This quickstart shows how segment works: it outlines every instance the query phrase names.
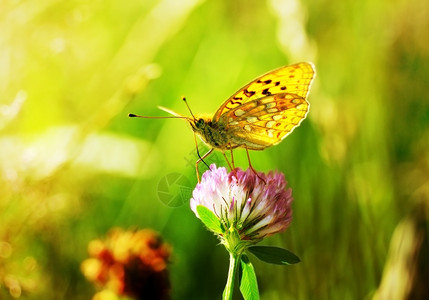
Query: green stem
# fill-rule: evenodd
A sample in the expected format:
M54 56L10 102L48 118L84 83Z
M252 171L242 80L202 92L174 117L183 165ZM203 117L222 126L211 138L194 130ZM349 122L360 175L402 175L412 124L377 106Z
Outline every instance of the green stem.
M230 262L228 274L228 277L224 292L223 293L223 300L231 300L232 298L234 287L235 280L240 262L240 255L237 256L237 255L230 253Z

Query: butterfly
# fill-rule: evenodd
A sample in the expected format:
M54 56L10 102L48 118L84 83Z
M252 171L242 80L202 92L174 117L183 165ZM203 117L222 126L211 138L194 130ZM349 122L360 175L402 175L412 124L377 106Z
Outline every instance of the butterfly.
M232 150L238 148L245 148L249 162L249 167L253 169L248 150L261 150L279 143L298 126L305 119L309 109L307 98L311 84L315 76L315 69L312 63L303 62L278 68L255 79L237 91L220 106L213 116L194 116L187 103L185 98L183 98L190 112L192 117L183 116L163 107L161 109L173 115L169 117L149 117L129 114L130 117L157 118L181 118L187 120L195 134L200 137L202 141L210 147L209 151L202 156L197 152L199 158L196 163L197 178L199 182L198 164L205 159L209 155L216 149L220 150L224 155L231 169L235 168L232 154ZM227 150L231 151L232 167L225 154Z

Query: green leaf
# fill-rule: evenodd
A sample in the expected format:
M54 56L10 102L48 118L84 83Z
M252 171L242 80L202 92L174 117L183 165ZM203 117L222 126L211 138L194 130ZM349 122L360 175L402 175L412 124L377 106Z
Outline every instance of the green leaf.
M300 261L299 257L287 250L282 248L277 247L265 246L252 246L247 249L258 258L263 261L268 263L282 265L296 264Z
M196 209L200 219L208 229L214 232L219 234L223 234L224 232L223 228L221 223L217 217L211 210L204 206L200 205L198 205Z
M258 286L256 275L253 266L246 255L244 254L241 256L239 273L240 283L240 290L242 295L245 300L258 300L260 299L259 295Z

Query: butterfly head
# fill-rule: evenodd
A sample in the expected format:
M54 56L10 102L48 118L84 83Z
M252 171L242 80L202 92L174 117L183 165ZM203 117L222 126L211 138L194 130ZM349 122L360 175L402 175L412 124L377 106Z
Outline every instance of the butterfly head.
M204 127L206 122L205 121L204 119L200 118L198 120L194 121L195 128L196 128L200 129Z
M206 130L207 126L210 126L212 122L212 117L208 115L203 115L201 116L195 116L197 117L187 119L191 127L194 132L200 135L204 135L204 133Z
M212 119L210 116L206 115L199 115L193 118L189 118L188 120L193 130L196 131L201 130L206 127L208 123L210 123Z

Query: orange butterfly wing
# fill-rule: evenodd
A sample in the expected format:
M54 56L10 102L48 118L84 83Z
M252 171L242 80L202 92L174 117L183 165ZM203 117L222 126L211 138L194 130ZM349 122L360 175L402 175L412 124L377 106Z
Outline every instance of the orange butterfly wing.
M260 150L278 143L290 133L305 118L309 108L309 104L306 100L315 72L312 64L304 62L280 68L261 76L248 84L239 90L233 95L218 109L213 118L214 122L224 123L231 140L231 144L238 146L245 146L250 149Z

